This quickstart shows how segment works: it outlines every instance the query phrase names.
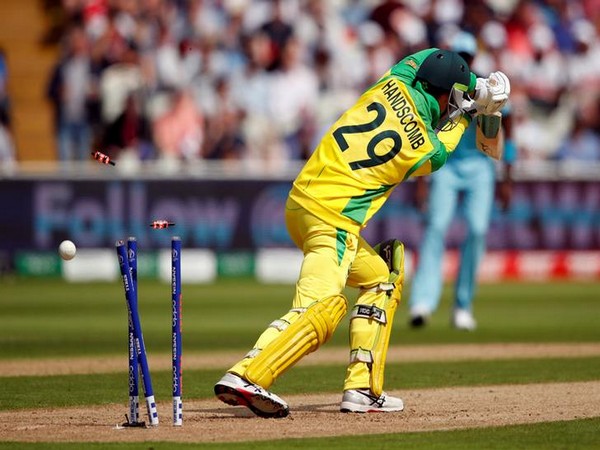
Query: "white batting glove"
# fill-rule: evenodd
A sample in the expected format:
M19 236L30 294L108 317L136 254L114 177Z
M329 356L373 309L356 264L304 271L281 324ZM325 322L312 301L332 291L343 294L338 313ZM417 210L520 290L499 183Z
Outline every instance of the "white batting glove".
M501 110L508 100L510 93L510 82L507 76L501 71L491 73L487 79L477 78L475 92L472 105L476 110L478 114L490 115Z

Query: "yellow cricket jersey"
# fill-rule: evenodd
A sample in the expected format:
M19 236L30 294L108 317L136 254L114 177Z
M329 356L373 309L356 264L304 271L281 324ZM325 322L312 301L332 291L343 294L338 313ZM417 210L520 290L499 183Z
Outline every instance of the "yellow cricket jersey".
M448 152L454 150L470 120L464 117L454 129L436 134L432 125L432 105L434 101L439 119L439 107L434 99L424 92L404 83L402 79L390 72L361 96L355 105L342 115L328 131L294 182L289 197L307 210L331 225L358 235L360 230L383 205L391 193L394 187L411 176L427 175L445 164Z

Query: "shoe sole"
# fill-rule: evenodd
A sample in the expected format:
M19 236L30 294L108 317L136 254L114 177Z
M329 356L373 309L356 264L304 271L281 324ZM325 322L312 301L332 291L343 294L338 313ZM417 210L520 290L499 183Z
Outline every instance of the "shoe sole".
M358 407L354 406L346 405L342 402L340 410L343 413L380 413L399 412L403 411L404 407L400 408L388 409L379 408L363 407Z
M282 418L288 416L289 412L289 408L278 403L269 398L262 395L241 390L235 388L224 384L217 384L214 388L215 395L218 399L227 404L234 406L244 406L250 409L256 415L262 418Z

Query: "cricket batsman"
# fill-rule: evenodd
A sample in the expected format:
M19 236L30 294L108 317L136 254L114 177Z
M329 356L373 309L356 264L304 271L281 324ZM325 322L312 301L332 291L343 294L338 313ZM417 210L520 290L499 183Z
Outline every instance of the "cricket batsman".
M278 377L305 356L316 350L330 338L350 306L343 292L345 285L357 288L359 293L350 313L350 352L340 408L341 412L394 412L404 410L403 400L386 394L383 389L386 357L395 312L400 301L404 277L404 246L395 238L372 247L360 235L361 230L382 206L397 185L410 177L430 174L442 166L475 115L498 112L508 98L510 87L505 75L478 80L461 56L451 51L432 48L405 57L364 93L330 128L294 182L286 204L286 222L289 234L304 256L291 309L279 319L273 321L260 336L252 349L213 386L216 396L226 404L246 406L259 417L280 418L289 415L288 403L269 390Z

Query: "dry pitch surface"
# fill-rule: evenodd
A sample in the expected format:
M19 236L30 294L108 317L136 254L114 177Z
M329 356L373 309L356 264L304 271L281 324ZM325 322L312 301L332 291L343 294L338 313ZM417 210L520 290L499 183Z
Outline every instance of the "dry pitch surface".
M286 396L291 410L290 417L283 419L259 419L244 408L227 406L215 399L184 402L184 427L176 428L170 425L170 402L158 402L162 422L159 427L146 429L123 429L115 425L123 421L127 403L103 406L0 412L0 441L52 442L136 442L147 441L206 442L242 441L366 434L413 432L496 426L579 419L600 416L600 381L464 387L394 391L389 393L402 397L406 406L405 412L389 414L343 414L338 411L341 393ZM409 361L499 359L600 356L600 344L490 344L478 345L395 347L390 349L388 360L396 362ZM100 360L66 360L32 361L0 361L0 376L65 374L70 373L98 373L123 370L123 358L109 358ZM240 355L222 354L217 358L213 355L189 355L186 359L186 367L226 367ZM303 360L302 364L345 363L347 356L345 350L325 348ZM168 356L151 359L151 368L168 369Z

